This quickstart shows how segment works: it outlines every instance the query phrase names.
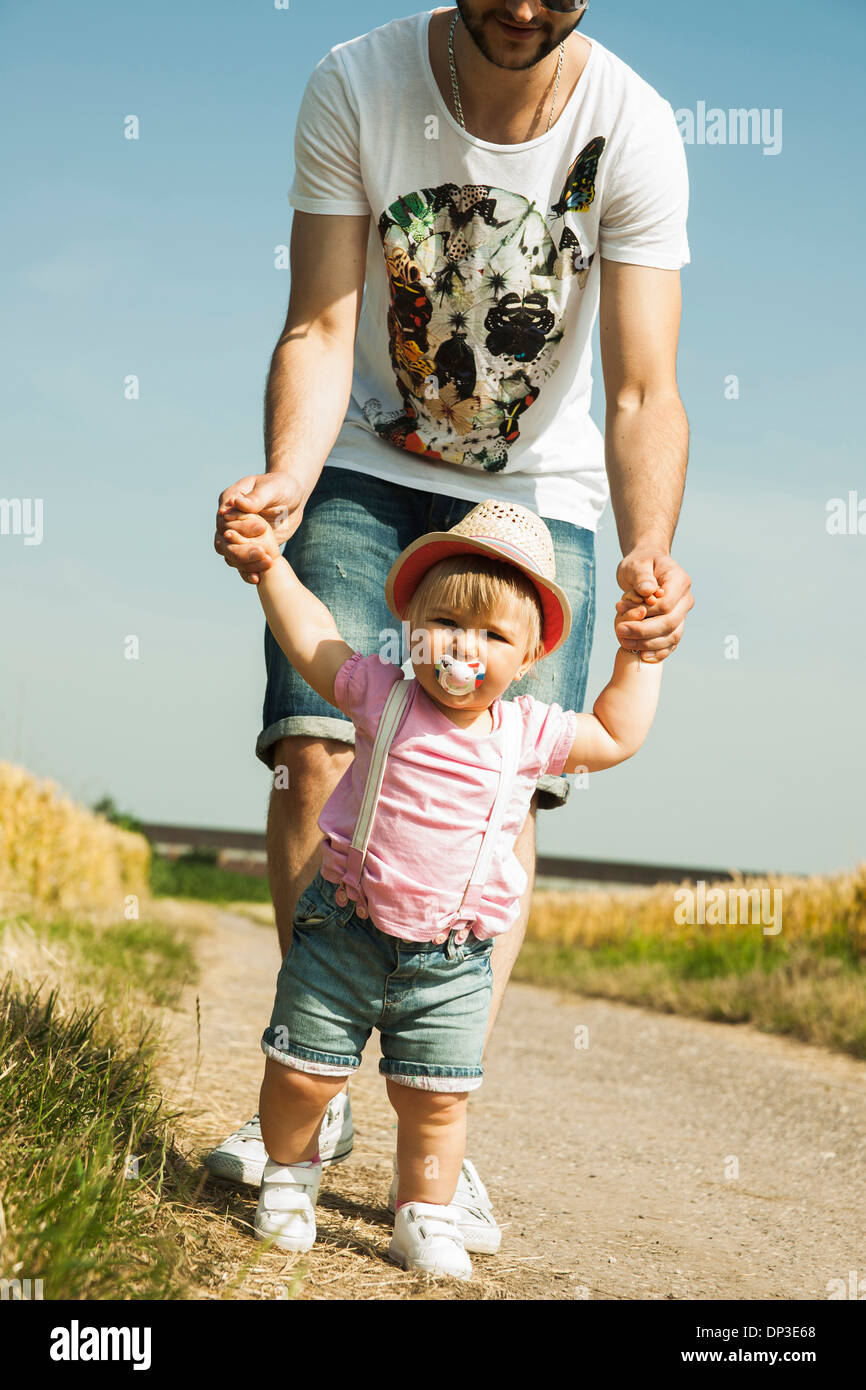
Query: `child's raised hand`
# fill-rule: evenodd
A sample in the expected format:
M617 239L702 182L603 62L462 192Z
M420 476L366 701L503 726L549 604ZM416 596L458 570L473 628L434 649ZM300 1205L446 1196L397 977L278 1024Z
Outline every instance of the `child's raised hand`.
M225 499L227 509L224 514L227 525L224 534L229 543L255 542L256 550L250 552L249 557L251 561L266 559L271 563L281 555L281 549L272 526L261 514L244 511L232 505L233 500L230 496Z
M663 593L662 588L657 588L649 599L645 599L634 590L627 590L616 604L615 632L620 643L626 650L635 650L638 638L620 638L619 631L621 625L641 620L653 614L656 599L661 597Z
M648 615L649 611L654 607L656 598L661 596L662 590L658 588L650 599L644 598L634 590L627 590L615 606L618 614L617 623L638 620Z

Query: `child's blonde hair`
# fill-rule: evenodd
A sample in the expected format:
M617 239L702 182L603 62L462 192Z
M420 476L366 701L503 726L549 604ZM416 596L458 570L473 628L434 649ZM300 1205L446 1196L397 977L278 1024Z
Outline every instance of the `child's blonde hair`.
M525 674L538 679L534 666L545 654L542 639L543 612L537 589L518 569L509 563L479 554L462 553L438 561L422 577L404 610L404 619L409 622L410 636L414 628L424 622L427 614L439 606L451 608L463 615L467 626L494 626L493 618L504 602L524 621L526 635L525 656L530 656L533 664Z

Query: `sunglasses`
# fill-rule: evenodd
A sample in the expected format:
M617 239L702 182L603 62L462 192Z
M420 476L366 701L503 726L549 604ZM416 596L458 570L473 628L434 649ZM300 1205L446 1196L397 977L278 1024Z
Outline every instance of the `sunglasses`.
M543 7L555 13L568 14L573 14L586 8L589 0L543 0Z

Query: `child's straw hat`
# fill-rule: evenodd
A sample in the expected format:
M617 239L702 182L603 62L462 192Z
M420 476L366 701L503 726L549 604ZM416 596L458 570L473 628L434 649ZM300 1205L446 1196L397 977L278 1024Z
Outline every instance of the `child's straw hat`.
M571 628L571 608L566 594L555 581L555 559L552 538L543 520L531 510L513 503L488 499L473 508L464 518L449 530L424 533L403 550L391 568L385 583L386 600L392 613L402 620L405 607L424 574L441 559L461 553L479 553L508 562L525 574L537 589L543 613L542 640L545 655L549 655L566 641Z

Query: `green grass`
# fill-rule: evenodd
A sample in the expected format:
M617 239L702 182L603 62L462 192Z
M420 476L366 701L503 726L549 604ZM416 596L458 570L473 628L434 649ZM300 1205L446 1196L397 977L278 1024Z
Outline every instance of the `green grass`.
M756 970L768 974L783 968L794 958L836 959L855 976L864 974L866 964L859 941L851 934L847 923L838 922L807 940L801 937L792 941L783 934L765 935L762 931L733 925L727 933L706 939L685 936L681 939L635 928L629 923L624 923L620 939L597 942L591 948L530 940L527 944L545 948L538 955L538 960L548 960L552 970L577 975L587 971L646 963L662 965L673 980L694 980L745 976Z
M678 941L637 932L620 942L597 945L591 949L574 947L562 948L567 953L561 960L573 971L586 967L597 969L604 967L614 968L639 962L662 964L672 977L678 979L704 979L718 976L743 975L754 969L768 971L773 969L781 954L781 950L770 943L776 939L743 933L723 941Z
M271 901L267 878L224 869L218 866L209 855L198 853L171 860L154 854L152 859L150 887L153 895L195 899L217 903L243 901L267 903Z
M0 1187L7 1236L2 1249L2 1277L42 1279L45 1299L86 1298L163 1299L176 1297L183 1286L183 1250L170 1219L161 1220L167 1199L189 1192L183 1163L172 1147L170 1121L150 1078L152 1042L145 1035L132 1048L100 1029L100 1011L90 1006L64 1011L56 989L43 998L38 990L20 990L9 975L0 986L0 1052L5 1066L0 1086L0 1118L4 1139L0 1152ZM137 1176L127 1176L128 1163L137 1157Z
M158 1006L170 1006L176 1003L185 984L196 979L197 968L192 942L175 928L153 920L123 922L104 929L95 929L90 923L63 919L40 926L39 935L48 946L62 945L70 950L78 963L78 972L90 975L98 981L101 995L112 1000L127 992L130 985L144 992Z
M168 1299L189 1297L201 1236L183 1227L175 1208L192 1204L197 1177L173 1143L173 1114L167 1111L151 1074L157 1041L147 1006L175 1002L184 984L197 977L192 945L184 931L151 921L101 927L65 920L28 926L63 972L59 985L24 983L9 972L0 985L0 1278L42 1279L44 1299Z
M814 937L793 940L740 929L710 940L678 940L636 931L617 942L601 942L591 947L526 938L514 969L513 979L717 1021L751 1023L767 1032L785 1034L866 1059L866 965L860 943L843 924Z

